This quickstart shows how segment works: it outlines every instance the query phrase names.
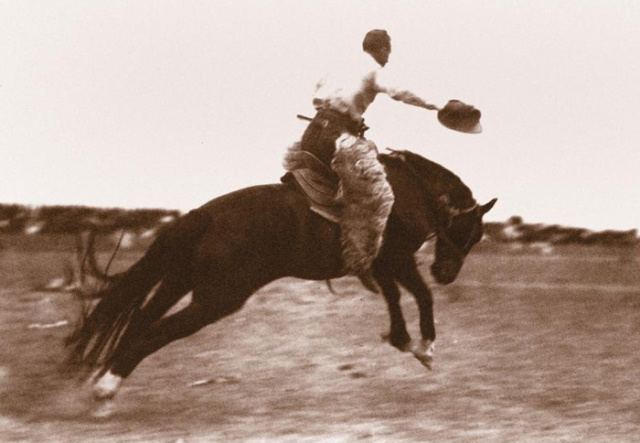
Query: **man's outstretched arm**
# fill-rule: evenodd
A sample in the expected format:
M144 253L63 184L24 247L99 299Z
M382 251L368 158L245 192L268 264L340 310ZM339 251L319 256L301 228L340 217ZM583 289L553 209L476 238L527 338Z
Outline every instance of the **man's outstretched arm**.
M395 100L400 101L407 104L419 107L430 110L439 110L440 108L435 105L428 103L424 100L410 91L406 90L398 90L391 88L382 88L381 92L386 93L390 97Z

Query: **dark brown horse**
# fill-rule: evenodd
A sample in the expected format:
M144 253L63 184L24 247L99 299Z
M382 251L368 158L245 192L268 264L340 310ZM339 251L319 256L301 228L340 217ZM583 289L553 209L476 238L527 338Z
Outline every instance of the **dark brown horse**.
M120 383L146 357L171 342L191 335L203 327L239 310L253 293L268 283L286 276L317 280L336 278L343 275L339 227L310 211L305 197L292 182L247 188L219 197L181 217L161 233L142 258L99 294L99 302L85 313L75 332L68 340L73 360L87 367L96 367L94 395L98 400L114 397ZM380 155L396 198L386 231L383 246L374 264L374 276L384 295L390 315L389 343L403 351L411 351L426 367L432 364L432 345L436 337L432 307L432 295L418 271L414 254L430 235L437 235L434 261L430 271L438 283L448 284L456 278L466 255L483 235L482 217L495 203L495 199L484 205L477 204L470 191L457 176L439 165L408 151L394 151L390 154ZM415 296L419 310L422 341L412 345L399 304L400 295L398 282ZM192 291L192 302L186 307L170 316L164 316L182 297Z

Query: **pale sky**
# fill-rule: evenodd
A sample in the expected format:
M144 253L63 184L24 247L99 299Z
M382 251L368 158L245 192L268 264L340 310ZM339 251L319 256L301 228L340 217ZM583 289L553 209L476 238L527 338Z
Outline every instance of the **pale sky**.
M484 134L466 136L440 126L434 113L378 97L365 116L371 130L366 134L382 150L386 147L409 149L440 163L460 175L481 202L499 197L488 219L501 221L516 213L529 222L557 223L594 229L640 228L640 2L631 0L431 1L265 1L219 0L197 1L127 0L58 1L0 0L0 203L73 204L107 207L159 207L188 210L229 191L256 184L275 182L282 173L281 160L286 147L301 135L306 125L294 117L297 113L312 115L311 98L316 81L336 66L344 66L361 51L361 40L368 29L385 27L391 35L393 51L387 68L399 84L438 105L454 97L473 104L483 111Z

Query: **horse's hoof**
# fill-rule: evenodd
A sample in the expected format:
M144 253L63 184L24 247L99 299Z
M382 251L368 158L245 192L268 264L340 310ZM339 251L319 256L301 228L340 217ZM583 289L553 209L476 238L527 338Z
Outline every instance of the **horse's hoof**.
M421 340L419 343L413 346L411 351L415 357L415 358L419 360L423 366L430 370L432 370L434 356L435 350L434 343L429 340Z
M415 353L414 351L414 356L420 361L422 365L426 367L427 369L432 370L433 358L433 357L423 354Z
M93 387L93 396L96 401L110 400L115 396L122 381L121 377L114 374L110 371L108 371L99 379L95 383Z

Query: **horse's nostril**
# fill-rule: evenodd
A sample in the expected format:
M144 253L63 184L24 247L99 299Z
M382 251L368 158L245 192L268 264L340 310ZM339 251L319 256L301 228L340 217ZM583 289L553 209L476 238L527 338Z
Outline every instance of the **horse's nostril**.
M431 274L439 284L445 285L453 282L456 278L460 269L460 265L454 261L443 260L445 261L434 262L431 266Z

